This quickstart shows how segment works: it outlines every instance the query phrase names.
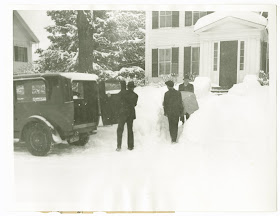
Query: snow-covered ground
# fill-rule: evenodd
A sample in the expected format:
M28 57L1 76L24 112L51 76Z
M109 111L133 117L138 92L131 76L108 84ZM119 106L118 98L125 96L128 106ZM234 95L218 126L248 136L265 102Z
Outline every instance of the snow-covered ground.
M91 136L89 143L84 147L71 146L66 144L60 144L55 146L51 154L46 157L34 157L20 144L16 143L14 152L15 166L15 208L21 211L40 210L67 211L74 210L93 211L166 211L170 210L181 211L270 211L276 209L276 144L271 136L274 129L270 113L269 87L261 87L254 80L247 77L243 83L234 86L227 95L217 96L208 92L209 88L204 82L194 82L200 109L194 113L184 125L179 124L179 138L177 144L170 144L167 119L163 115L162 105L163 95L168 89L164 86L154 85L136 88L139 99L136 111L137 118L134 122L135 149L131 151L127 150L126 137L126 129L123 136L123 147L121 152L116 152L116 125L104 127L100 126L97 134Z

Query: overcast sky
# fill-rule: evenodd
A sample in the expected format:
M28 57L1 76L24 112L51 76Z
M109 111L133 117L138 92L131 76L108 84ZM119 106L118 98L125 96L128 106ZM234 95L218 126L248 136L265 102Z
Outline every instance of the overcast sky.
M37 36L40 41L41 42L37 45L33 45L33 52L38 48L46 49L50 45L50 41L47 37L49 34L45 29L46 26L53 25L54 23L49 16L46 15L46 11L44 10L20 10L18 11L22 17L31 29L36 36ZM33 60L35 60L39 57L37 55L33 55Z

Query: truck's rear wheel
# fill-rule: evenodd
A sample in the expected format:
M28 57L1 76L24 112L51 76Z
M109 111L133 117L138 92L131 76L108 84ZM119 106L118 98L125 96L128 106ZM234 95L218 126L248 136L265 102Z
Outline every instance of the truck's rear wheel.
M75 142L70 143L69 141L67 142L71 145L83 146L87 144L89 140L89 135L87 134L80 134L79 136L79 140Z
M25 139L27 148L32 155L39 156L45 156L51 149L52 143L51 134L48 127L40 123L37 122L32 124L27 128Z

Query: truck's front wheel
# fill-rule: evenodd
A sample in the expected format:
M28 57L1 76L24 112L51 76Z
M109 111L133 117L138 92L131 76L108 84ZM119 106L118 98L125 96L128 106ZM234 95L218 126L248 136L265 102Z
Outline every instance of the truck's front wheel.
M36 123L31 124L27 129L26 134L26 145L29 151L32 155L39 156L45 156L50 150L52 145L51 134L48 127L47 127L41 123L36 122Z

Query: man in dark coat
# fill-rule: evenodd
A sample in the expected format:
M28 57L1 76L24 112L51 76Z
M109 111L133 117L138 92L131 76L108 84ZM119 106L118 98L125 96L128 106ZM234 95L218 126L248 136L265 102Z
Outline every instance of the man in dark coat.
M190 83L189 82L189 77L190 76L186 75L184 77L184 83L183 83L179 85L179 89L177 90L181 91L185 91L194 93L194 86ZM188 113L187 113L185 113L186 119L187 121L190 116ZM180 119L183 123L184 125L185 119L184 121L184 116L181 116Z
M177 90L182 91L186 91L194 93L194 86L190 83L189 82L189 76L187 75L185 75L183 81L184 79L184 83L183 83L179 85L179 89Z
M163 104L164 110L164 115L168 117L169 127L172 143L174 143L177 141L178 127L179 118L182 114L183 113L183 109L182 98L181 93L173 88L174 84L173 81L168 81L164 83L167 85L168 89L164 96L164 100Z
M135 108L137 104L138 99L138 95L133 91L135 87L134 82L132 81L127 83L127 90L123 90L119 93L120 99L120 107L118 123L117 134L117 149L115 150L119 151L121 150L122 140L122 136L124 128L125 123L127 123L128 139L128 148L129 150L133 150L134 146L133 123L134 119L136 119Z

